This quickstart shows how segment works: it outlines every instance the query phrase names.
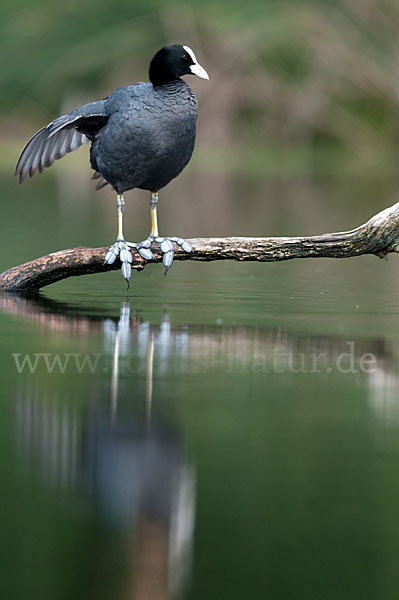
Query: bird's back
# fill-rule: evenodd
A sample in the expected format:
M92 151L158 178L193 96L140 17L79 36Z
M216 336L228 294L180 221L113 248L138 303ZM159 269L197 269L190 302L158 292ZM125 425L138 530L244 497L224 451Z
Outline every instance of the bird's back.
M150 83L138 83L134 85L119 88L110 95L105 104L105 112L110 116L107 124L99 131L94 140L91 151L92 166L120 193L136 187L153 191L158 191L178 175L190 160L194 148L197 113L197 101L190 87L181 79L162 85L154 86Z

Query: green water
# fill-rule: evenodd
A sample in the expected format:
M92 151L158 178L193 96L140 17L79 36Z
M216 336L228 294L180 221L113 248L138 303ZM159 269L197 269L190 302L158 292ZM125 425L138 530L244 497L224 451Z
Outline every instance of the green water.
M0 597L9 600L161 598L214 599L395 599L398 593L399 413L399 301L398 258L392 255L387 262L370 256L346 260L310 260L273 264L175 264L165 279L160 266L151 266L135 276L129 293L118 272L66 280L32 297L5 295L0 298L1 476ZM167 188L160 211L161 232L183 235L282 235L316 233L353 227L395 201L392 183L359 181L246 181L191 174ZM1 265L2 269L51 251L76 245L104 245L114 240L115 202L107 191L94 198L83 182L68 194L68 177L60 174L58 179L40 178L18 188L9 179L3 182ZM126 227L129 239L142 239L148 231L148 208L143 194L129 200Z

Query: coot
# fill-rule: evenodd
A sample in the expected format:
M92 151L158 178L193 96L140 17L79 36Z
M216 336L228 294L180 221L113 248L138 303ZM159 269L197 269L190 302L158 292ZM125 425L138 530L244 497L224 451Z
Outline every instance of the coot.
M96 190L110 183L117 195L118 227L117 241L109 248L104 261L111 265L119 256L123 276L129 284L132 258L131 248L137 249L141 256L149 260L155 258L149 247L153 241L160 244L166 273L173 261L174 242L187 252L192 252L191 246L181 237L159 237L157 215L158 191L164 187L184 169L192 155L196 136L197 100L189 85L180 78L184 75L193 74L209 80L208 74L198 63L194 53L188 46L172 45L161 48L151 60L149 71L149 83L141 83L118 88L108 98L82 106L54 120L35 134L23 150L16 167L16 173L20 182L46 167L83 144L91 142L90 163L95 172L92 178L99 179ZM147 239L139 243L126 242L122 226L124 203L123 193L134 188L140 188L151 192L150 206L152 227Z

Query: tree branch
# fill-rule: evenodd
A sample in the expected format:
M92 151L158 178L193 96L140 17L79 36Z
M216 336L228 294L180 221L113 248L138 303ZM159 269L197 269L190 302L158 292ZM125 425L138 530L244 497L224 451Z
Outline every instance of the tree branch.
M399 252L399 202L374 216L366 223L351 231L326 234L317 236L303 237L250 238L246 237L212 238L196 238L188 240L194 251L191 255L186 253L176 246L174 260L196 260L205 261L229 259L233 260L266 262L313 257L345 258L367 254L372 254L383 257L392 252ZM53 253L12 268L0 274L0 290L13 291L40 288L68 277L119 269L120 265L118 260L112 265L104 265L104 258L107 248L92 248L78 247ZM134 251L132 268L141 271L148 262ZM155 246L151 248L158 262L162 259L160 250Z

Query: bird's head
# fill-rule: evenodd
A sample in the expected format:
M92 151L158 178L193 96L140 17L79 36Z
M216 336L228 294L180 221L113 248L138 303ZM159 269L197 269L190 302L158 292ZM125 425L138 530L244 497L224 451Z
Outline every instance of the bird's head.
M204 68L198 63L194 53L188 46L174 45L170 45L162 48L157 52L151 61L149 71L149 76L150 80L153 85L160 85L177 79L184 75L193 74L205 79L210 79Z

